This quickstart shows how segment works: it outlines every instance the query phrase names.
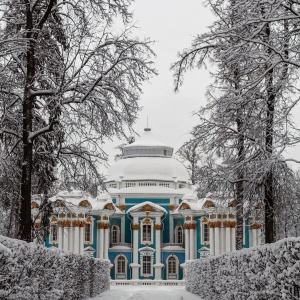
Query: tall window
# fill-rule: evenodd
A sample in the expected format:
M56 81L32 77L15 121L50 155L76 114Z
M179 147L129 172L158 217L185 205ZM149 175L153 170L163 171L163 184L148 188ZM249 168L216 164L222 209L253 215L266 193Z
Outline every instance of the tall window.
M183 230L181 226L179 226L177 230L177 243L181 243L179 244L183 243Z
M207 223L204 223L202 224L203 228L203 242L209 242L209 228Z
M92 234L91 225L92 227L91 223L86 223L85 226L85 242L91 242L92 238L91 240L91 232Z
M53 224L52 226L51 224L50 238L50 242L53 243L58 241L58 229L57 224Z
M178 279L178 265L176 257L172 255L168 258L167 263L168 279Z
M143 227L143 236L142 240L143 242L147 241L151 241L152 239L152 226L148 224L144 224Z
M119 226L117 225L113 225L112 230L112 235L111 240L112 238L112 244L120 243L119 242Z
M151 256L143 256L143 262L142 269L144 277L146 275L151 275Z
M121 255L118 259L117 266L117 273L120 274L125 274L125 258L122 256Z

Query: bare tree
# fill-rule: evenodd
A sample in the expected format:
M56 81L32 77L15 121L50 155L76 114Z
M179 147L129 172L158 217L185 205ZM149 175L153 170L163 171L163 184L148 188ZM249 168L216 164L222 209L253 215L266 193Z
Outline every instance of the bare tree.
M14 151L16 143L22 151L21 167L21 203L19 221L19 237L24 240L31 241L31 212L32 176L34 168L39 172L39 167L33 159L38 151L43 155L43 162L48 159L47 166L41 167L44 171L51 165L54 169L58 165L70 168L70 156L82 165L81 170L85 170L81 161L87 161L90 167L104 156L101 146L105 139L115 135L122 136L124 126L131 126L135 120L139 109L138 101L141 90L142 83L155 73L151 59L153 55L150 47L151 41L141 41L131 37L131 14L128 10L130 2L125 0L103 1L93 0L85 1L41 0L11 0L0 3L3 28L0 38L1 90L1 116L0 131L2 135L14 138L5 151L10 155ZM118 17L122 19L125 27L124 31L120 32L112 26Z

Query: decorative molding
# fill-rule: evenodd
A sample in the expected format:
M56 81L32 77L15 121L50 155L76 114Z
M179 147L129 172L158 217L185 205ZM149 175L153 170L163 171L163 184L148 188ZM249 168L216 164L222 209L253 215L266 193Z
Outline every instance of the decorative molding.
M161 230L162 228L162 224L155 224L155 229L157 230Z
M186 221L190 221L191 219L190 215L189 217L188 215L186 218Z
M180 209L184 209L183 210L187 209L191 209L189 205L186 203L182 203L180 207Z
M216 228L221 227L221 221L212 221L208 222L209 229L210 228Z
M223 219L226 219L227 218L227 214L223 214Z
M252 224L250 225L250 229L261 229L262 227L262 225L257 223Z
M86 222L85 221L77 220L73 220L72 222L72 226L75 227L84 227Z
M66 214L65 213L61 213L60 215L59 213L59 218L65 218Z
M176 226L182 226L181 222L179 221L178 221Z
M210 214L210 219L215 219L216 217L215 213L214 215L213 213L211 216Z
M220 215L219 213L217 216L218 219L221 219L222 217L221 213Z
M132 230L138 230L139 228L139 224L132 224Z
M196 220L196 216L194 216L193 215L192 220Z
M194 223L185 223L184 225L184 229L196 229L196 224Z
M116 220L113 224L113 225L118 226L119 226L118 222Z
M235 228L236 226L236 222L234 221L224 221L223 224L224 227Z
M60 220L57 222L58 226L63 227L71 227L71 221L69 220Z
M80 218L84 218L84 214L83 213L79 213L78 216Z
M92 217L90 216L89 216L86 218L86 222L92 223L93 221Z
M37 229L41 228L41 223L39 222L35 222L34 224L34 228Z
M62 207L63 205L63 201L61 200L56 200L53 205L56 207Z
M152 223L151 219L147 218L143 220L143 224L151 224Z
M97 228L100 229L104 229L104 223L102 222L98 222L97 224Z
M168 206L170 211L173 211L175 209L175 205L172 205L172 204Z
M237 206L237 202L238 201L234 200L229 204L229 207L236 207Z
M103 220L108 220L109 219L108 216L105 215L103 218Z
M209 200L207 200L203 205L204 208L208 208L215 207L215 205L213 201Z
M204 223L208 222L208 219L205 217L202 218L202 223Z
M105 229L109 229L110 228L110 224L108 223L104 223L103 228Z
M115 209L113 204L111 203L109 203L105 205L104 208L105 209L110 210L114 210Z
M119 204L119 208L121 211L125 211L126 209L126 205L125 204L121 204L120 206Z
M58 221L56 216L52 216L50 220L51 224L53 222L57 222Z
M234 213L233 215L232 213L228 215L229 218L234 219L235 218Z
M80 202L79 205L81 207L91 207L91 205L88 200L84 200Z
M31 202L31 207L34 208L39 208L39 207L38 203L34 201L35 202Z
M150 205L151 204L147 204L143 206L138 210L143 211L155 211L155 208Z

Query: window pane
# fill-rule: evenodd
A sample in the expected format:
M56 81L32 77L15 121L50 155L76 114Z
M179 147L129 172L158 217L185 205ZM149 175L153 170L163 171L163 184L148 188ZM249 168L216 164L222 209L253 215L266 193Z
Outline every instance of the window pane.
M121 274L119 273L125 274L125 258L121 256L121 257L118 258L117 273L118 273Z
M143 241L151 241L151 225L143 225Z
M150 275L151 273L151 257L149 256L144 256L143 259L143 274L146 275Z
M91 224L88 224L88 222L85 226L85 242L90 242L91 240Z

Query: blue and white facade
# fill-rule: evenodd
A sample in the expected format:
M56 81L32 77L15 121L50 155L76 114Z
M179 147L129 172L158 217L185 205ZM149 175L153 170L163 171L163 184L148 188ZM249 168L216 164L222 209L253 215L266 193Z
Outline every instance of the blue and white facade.
M156 140L153 136L150 129L146 128L143 136L137 141L123 148L123 157L108 171L105 182L108 193L101 195L94 199L80 191L66 192L61 192L51 199L53 203L53 214L50 218L51 230L46 242L46 247L57 247L64 250L109 259L112 265L111 272L112 279L121 280L133 279L178 280L183 279L185 261L191 259L202 258L206 255L217 255L235 250L235 203L233 199L221 200L211 196L198 200L192 189L187 171L183 165L172 157L174 149ZM244 246L248 247L260 244L261 227L254 218L250 218L245 221L244 231ZM38 212L39 206L38 201L32 201L33 215ZM38 218L35 227L39 227Z

